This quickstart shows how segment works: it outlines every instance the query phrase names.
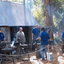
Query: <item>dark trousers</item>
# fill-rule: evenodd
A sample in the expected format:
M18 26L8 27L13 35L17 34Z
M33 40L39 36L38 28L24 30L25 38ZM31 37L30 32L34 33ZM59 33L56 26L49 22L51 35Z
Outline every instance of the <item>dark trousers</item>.
M33 45L35 43L35 39L39 37L39 35L33 35L33 40L32 45L32 51L35 51L35 45ZM41 42L39 41L38 39L37 43Z
M35 51L35 45L32 45L32 51Z

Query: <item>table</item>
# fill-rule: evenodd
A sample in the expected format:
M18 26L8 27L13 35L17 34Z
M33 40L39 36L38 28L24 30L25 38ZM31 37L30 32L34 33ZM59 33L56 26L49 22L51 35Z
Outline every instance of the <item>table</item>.
M16 49L11 47L9 48L4 48L0 50L6 54L7 53L8 53L12 54L12 50L13 51ZM12 57L11 55L13 64L15 64L13 56ZM6 59L8 59L7 56Z
M29 51L27 51L29 47L30 49L30 44L26 44L16 43L13 45L17 46L17 49L18 49L18 48L23 50L23 49L27 52ZM18 50L17 50L17 51L18 51Z

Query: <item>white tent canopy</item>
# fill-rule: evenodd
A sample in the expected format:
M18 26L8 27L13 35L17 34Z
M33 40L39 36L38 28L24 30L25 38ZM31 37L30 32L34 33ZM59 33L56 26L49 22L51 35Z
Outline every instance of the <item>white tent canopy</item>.
M26 21L25 22L24 9L24 5L20 3L8 2L4 1L0 1L0 26L35 26L37 23L38 25L38 23L32 15L31 15L29 10L25 8L26 14L25 13L26 17Z

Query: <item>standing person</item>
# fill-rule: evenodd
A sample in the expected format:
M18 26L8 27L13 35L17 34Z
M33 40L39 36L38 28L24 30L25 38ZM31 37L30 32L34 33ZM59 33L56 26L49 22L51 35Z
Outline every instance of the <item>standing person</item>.
M62 53L64 53L64 33L63 31L61 39L62 43Z
M35 39L38 37L39 37L40 32L38 24L37 26L36 24L35 28L32 29L32 37L33 43L35 43ZM33 52L35 50L35 46L33 44L32 48ZM37 41L38 43L40 42L38 41Z
M6 45L4 41L5 41L5 38L3 33L1 29L0 30L0 48L1 46L0 51L1 54L1 48L5 47ZM3 42L5 45L3 47Z
M19 30L16 35L16 42L20 43L19 44L19 54L21 54L21 51L20 44L24 44L26 42L25 39L25 35L23 31L23 28L21 27L20 26ZM24 50L24 52L25 52L25 51Z
M0 42L3 41L5 41L5 38L3 33L1 29L0 30Z
M44 27L40 29L42 30L40 31L42 31L40 35L36 40L36 41L40 39L41 39L41 44L40 49L44 49L42 48L46 47L44 50L45 50L46 57L47 55L48 49L47 48L46 46L48 45L48 39L50 39L49 34L46 32ZM42 50L40 50L40 53L42 57L42 60L46 60L44 58L44 54Z
M64 31L62 34L61 41L63 41L64 43Z

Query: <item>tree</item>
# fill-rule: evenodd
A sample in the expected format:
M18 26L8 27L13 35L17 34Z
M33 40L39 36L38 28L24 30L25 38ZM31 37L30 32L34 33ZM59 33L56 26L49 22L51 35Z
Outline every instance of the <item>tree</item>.
M51 27L50 32L50 36L53 40L53 14L52 16L53 10L53 0L43 0L46 13L46 25Z

